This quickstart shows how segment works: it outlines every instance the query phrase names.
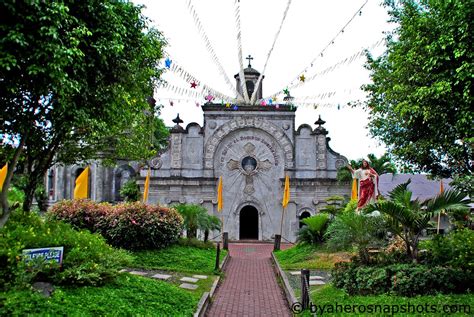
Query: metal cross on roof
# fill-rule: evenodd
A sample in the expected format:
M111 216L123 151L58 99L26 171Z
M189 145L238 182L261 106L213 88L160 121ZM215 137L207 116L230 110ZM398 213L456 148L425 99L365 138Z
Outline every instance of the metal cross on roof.
M249 62L248 67L251 68L251 60L255 59L252 57L251 56L249 53L248 57L245 58L249 60Z

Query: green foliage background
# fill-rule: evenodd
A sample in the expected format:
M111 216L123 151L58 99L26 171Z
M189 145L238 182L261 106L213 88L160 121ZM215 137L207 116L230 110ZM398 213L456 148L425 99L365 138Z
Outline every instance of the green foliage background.
M370 116L370 133L384 142L395 157L422 172L428 172L437 176L446 177L456 174L473 174L473 132L472 125L474 121L472 83L472 75L474 71L474 55L472 35L472 22L474 15L474 7L471 1L457 0L420 0L396 1L386 0L385 4L389 10L392 21L398 24L394 31L388 34L387 50L380 58L373 58L369 53L367 64L373 83L365 86L364 90L369 93L369 98L365 106Z

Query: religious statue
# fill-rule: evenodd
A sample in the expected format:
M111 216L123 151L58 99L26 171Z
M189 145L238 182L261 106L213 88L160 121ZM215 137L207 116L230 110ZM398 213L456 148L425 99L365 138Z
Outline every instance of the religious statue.
M358 180L359 184L358 200L357 209L365 207L368 203L375 202L379 195L378 184L379 180L379 176L377 172L369 165L368 161L364 160L363 159L361 168L354 170L351 165L347 165L352 174L353 178Z

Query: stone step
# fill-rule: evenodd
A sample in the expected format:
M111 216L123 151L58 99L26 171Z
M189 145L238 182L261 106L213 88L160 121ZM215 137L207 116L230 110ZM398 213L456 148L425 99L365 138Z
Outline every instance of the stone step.
M291 271L290 274L294 276L299 275L301 275L301 272L299 271Z
M194 290L198 288L198 285L186 283L183 283L179 285L179 287L185 289Z
M149 273L146 272L138 271L130 271L129 273L134 275L145 276Z
M154 278L163 280L167 280L172 277L170 276L172 275L163 274L156 274L151 277Z
M197 278L188 277L184 277L180 279L180 281L185 282L195 283L198 282L199 279Z
M191 277L199 279L206 279L209 277L205 275L194 275Z
M313 280L324 280L324 277L320 276L310 276L310 278L308 279Z
M323 281L319 280L310 280L309 284L310 286L319 285L324 285L327 284Z

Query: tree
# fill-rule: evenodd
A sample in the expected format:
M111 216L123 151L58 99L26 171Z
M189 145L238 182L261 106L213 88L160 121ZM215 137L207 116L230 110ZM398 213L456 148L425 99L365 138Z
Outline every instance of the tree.
M75 1L66 3L35 0L25 2L8 0L0 3L1 18L0 23L0 97L2 123L0 132L7 144L14 144L14 149L9 156L9 169L1 195L2 211L0 227L4 225L10 213L6 195L17 163L23 156L25 163L24 174L29 177L25 190L24 210L30 210L35 190L48 168L57 162L68 164L95 158L118 158L143 159L153 155L153 138L145 137L153 130L154 120L149 119L156 110L146 99L151 96L158 82L161 71L158 66L164 41L159 31L148 27L148 21L141 13L141 8L129 2L107 0L103 1Z
M469 209L469 200L464 194L454 191L446 191L433 198L422 202L417 199L412 200L412 192L408 190L410 180L405 183L399 185L392 190L389 194L389 200L379 201L375 204L369 205L363 210L368 213L377 211L386 216L386 223L389 231L398 236L405 242L408 257L414 261L418 261L418 247L419 239L423 231L431 226L430 221L433 216L443 211L450 213L457 213Z
M474 7L470 1L456 0L418 0L396 1L386 0L392 22L399 24L393 32L388 34L386 52L378 58L374 58L369 54L366 66L371 73L372 84L362 87L370 95L364 107L369 111L370 121L369 125L370 133L385 143L396 158L416 167L421 171L430 173L436 176L447 177L456 174L472 174L474 168L473 159L473 145L474 141L472 127L474 120L472 87L472 75L474 71L472 39L472 21L474 17Z

